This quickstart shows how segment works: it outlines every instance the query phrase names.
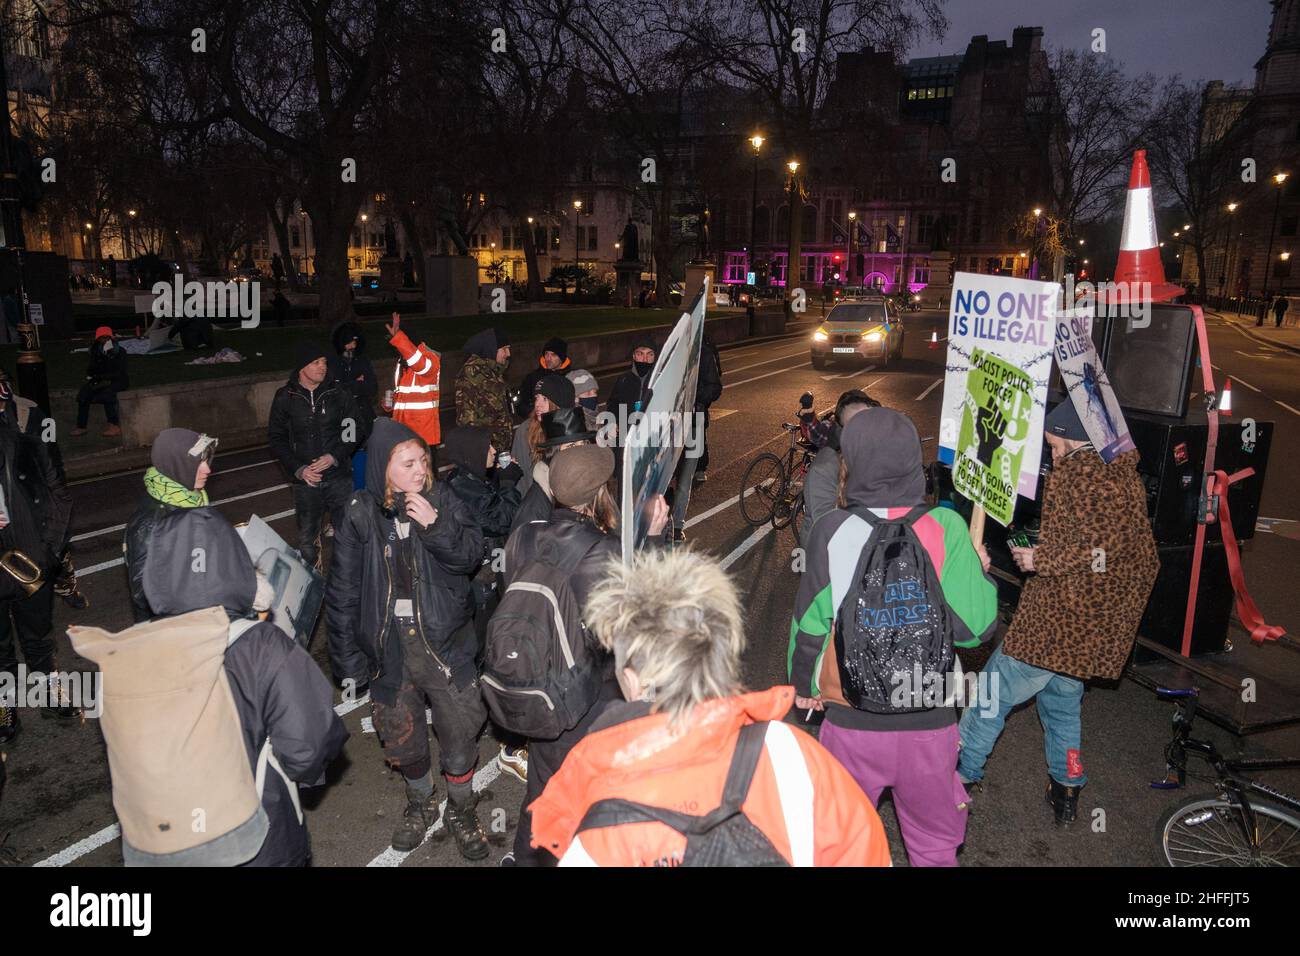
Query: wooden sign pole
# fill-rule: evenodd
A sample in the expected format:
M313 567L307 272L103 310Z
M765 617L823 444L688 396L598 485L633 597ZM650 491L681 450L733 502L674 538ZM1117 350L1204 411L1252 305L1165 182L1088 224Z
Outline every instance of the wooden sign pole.
M974 507L970 523L970 534L973 545L977 548L982 544L984 533L986 513L984 508L980 505L976 504Z

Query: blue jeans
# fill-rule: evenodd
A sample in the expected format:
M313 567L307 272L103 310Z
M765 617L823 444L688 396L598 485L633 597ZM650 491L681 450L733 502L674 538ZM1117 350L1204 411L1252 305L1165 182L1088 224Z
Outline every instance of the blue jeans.
M982 779L987 758L1003 729L1007 715L1016 706L1036 697L1038 714L1043 728L1045 750L1049 773L1053 780L1068 786L1082 786L1087 780L1081 764L1081 731L1080 710L1084 684L1079 680L1022 662L1004 654L999 646L985 665L980 679L989 681L994 707L987 710L974 706L966 707L959 725L961 747L959 752L958 771L964 780L974 782Z

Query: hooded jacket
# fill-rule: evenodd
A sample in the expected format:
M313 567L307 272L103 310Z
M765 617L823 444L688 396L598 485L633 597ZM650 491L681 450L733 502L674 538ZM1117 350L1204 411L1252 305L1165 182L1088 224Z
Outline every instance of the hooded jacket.
M468 355L455 381L456 422L457 426L478 425L490 429L492 443L500 451L511 449L513 420L508 406L506 368L496 361L497 350L509 343L497 330L489 328L478 332L465 343L463 350Z
M566 352L562 357L561 364L554 369L547 368L543 359L539 358L538 367L529 372L524 378L520 388L518 399L514 411L516 415L522 418L527 418L532 412L536 387L541 378L549 374L558 374L563 375L571 369L572 363Z
M365 431L359 441L363 444L374 418L378 387L375 370L366 352L366 339L360 323L350 321L339 324L332 336L332 343L336 356L332 366L331 374L336 382L352 394L365 425ZM357 344L356 348L350 353L343 347L355 337Z
M445 480L467 507L471 516L482 532L484 539L484 558L489 559L492 550L503 545L521 501L517 485L522 472L514 462L506 469L495 468L490 477L486 467L487 451L491 442L488 429L477 426L466 426L449 431L444 444L444 455L455 467Z
M606 410L615 416L615 420L621 428L633 411L644 411L650 400L652 392L648 385L648 381L653 371L653 363L643 374L639 374L634 360L632 367L615 381L607 398ZM640 348L649 348L655 351L658 358L658 349L653 339L649 337L642 337L633 344L632 355Z
M1002 646L1004 653L1029 664L1084 680L1091 678L1118 679L1122 674L1160 565L1147 511L1146 493L1136 467L1139 456L1137 451L1124 452L1107 465L1093 449L1084 447L1055 465L1045 480L1040 535L1034 554L1035 572L1028 578L1015 614ZM1104 573L1097 570L1098 551L1105 556Z
M828 722L852 729L887 730L928 730L944 728L957 720L954 707L941 707L899 715L877 715L854 709L843 699L833 637L836 620L865 542L850 519L855 515L870 524L873 517L896 519L924 502L925 484L919 438L909 418L888 408L868 408L858 413L843 430L839 447L847 466L845 495L848 508L831 511L814 524L807 546L807 566L801 576L795 600L787 662L791 682L800 697L823 697ZM936 506L918 518L911 527L932 564L956 631L955 646L970 647L988 640L996 631L997 611L996 587L983 571L964 519L954 510Z
M440 391L441 357L439 353L423 343L417 346L413 344L405 332L400 331L388 341L400 356L394 368L393 419L404 424L415 432L432 448L436 448L441 440L440 416L441 412Z
M382 512L388 462L395 446L418 437L411 429L388 418L378 418L367 446L366 486L351 497L336 533L325 602L331 662L337 679L353 678L360 686L369 682L373 700L393 705L403 677L401 643L388 638L392 615L393 563L398 535L395 520ZM437 511L437 519L426 529L410 521L413 599L423 641L443 671L461 687L474 677L475 640L471 631L467 640L456 634L473 616L474 606L468 578L478 570L484 553L483 537L469 510L444 481L435 483L431 491L421 493Z
M309 391L299 383L299 374L302 368L321 357L329 358L323 351L310 343L303 343L287 382L275 393L269 415L268 434L270 447L294 483L302 483L301 470L322 455L331 454L336 462L322 474L322 481L350 473L350 461L363 435L364 424L352 393L335 382L329 373L317 388Z
M287 778L305 787L323 784L325 767L338 753L349 735L333 708L333 690L309 654L269 621L248 623L256 587L252 563L237 532L222 516L207 508L173 510L156 518L156 534L142 569L143 588L159 619L117 635L93 634L102 653L80 643L86 638L73 632L74 646L98 662L104 654L137 653L142 664L152 659L139 688L118 685L123 721L132 719L132 703L151 696L154 701L135 713L136 719L168 721L165 711L174 707L176 719L192 719L196 737L187 739L182 755L189 763L185 775L203 772L216 748L204 746L214 728L201 717L203 711L225 707L225 697L210 677L195 683L200 674L199 647L187 639L168 644L170 621L189 629L196 611L217 612L216 650L225 647L221 659L250 772L254 771L266 740ZM123 854L129 865L214 865L241 858L250 866L302 866L310 855L309 839L288 785L278 772L267 772L261 800L262 815L172 857L166 839L141 839L138 846L124 838ZM112 764L115 806L144 817L152 808L167 807L168 795L151 786L148 794L129 792L133 783L148 780L168 786L167 768L156 767L156 740L137 740L145 725L117 724L109 731L112 694L106 699L104 728ZM241 791L238 779L208 780L207 790L215 802ZM225 624L231 621L245 622L246 629L226 647ZM204 574L193 573L193 548L201 547L205 555ZM193 781L176 779L178 795ZM265 837L258 846L255 838L264 819ZM172 646L179 657L161 660ZM209 822L223 812L209 810Z
M207 493L201 492L193 498L195 505L186 504L178 498L163 500L146 491L145 495L127 523L124 534L123 549L134 618L137 623L148 620L155 615L144 592L143 574L157 523L164 516L184 508L197 507L209 514L217 514L207 507ZM193 493L197 472L201 459L188 454L200 437L200 433L186 429L166 429L157 436L151 449L152 466L146 477L155 473L163 479Z
M890 866L889 846L878 816L861 788L833 756L809 735L780 722L794 702L792 688L783 686L706 702L695 711L684 734L671 733L666 715L650 713L645 703L611 704L595 721L587 736L575 745L538 800L531 804L533 845L554 852L564 866L669 866L681 863L687 839L662 823L640 823L588 830L574 837L589 807L604 799L620 799L702 815L718 806L741 728L754 722L770 721L763 750L742 811L790 864L808 866Z

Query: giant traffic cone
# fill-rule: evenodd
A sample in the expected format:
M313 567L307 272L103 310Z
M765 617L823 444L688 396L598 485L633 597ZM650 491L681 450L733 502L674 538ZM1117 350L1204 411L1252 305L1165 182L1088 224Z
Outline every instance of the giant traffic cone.
M1229 378L1225 381L1225 385L1219 398L1217 410L1221 416L1231 416L1232 406L1231 379Z
M1145 302L1165 302L1186 292L1181 286L1166 281L1157 236L1152 189L1144 150L1137 150L1134 155L1127 196L1118 260L1112 281L1120 288L1113 297L1120 301ZM1149 290L1142 285L1149 284Z

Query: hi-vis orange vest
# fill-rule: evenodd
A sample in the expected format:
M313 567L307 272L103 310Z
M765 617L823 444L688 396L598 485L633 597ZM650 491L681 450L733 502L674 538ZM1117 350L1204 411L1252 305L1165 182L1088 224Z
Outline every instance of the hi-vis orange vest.
M392 417L421 436L432 449L440 443L439 398L440 355L424 344L416 347L404 332L399 331L389 342L401 356L395 368Z

